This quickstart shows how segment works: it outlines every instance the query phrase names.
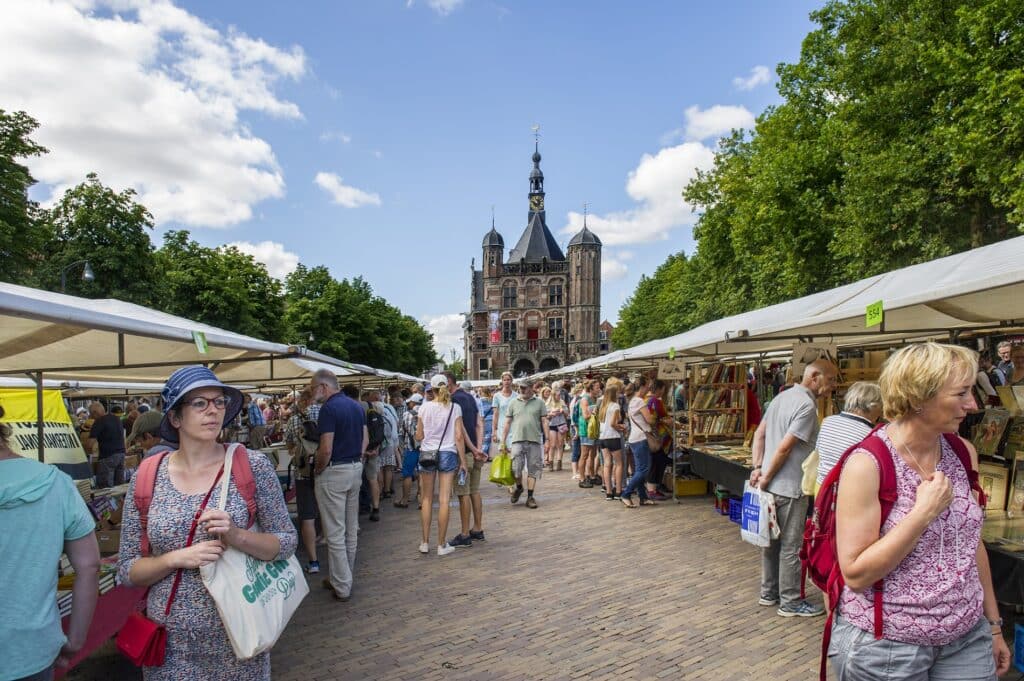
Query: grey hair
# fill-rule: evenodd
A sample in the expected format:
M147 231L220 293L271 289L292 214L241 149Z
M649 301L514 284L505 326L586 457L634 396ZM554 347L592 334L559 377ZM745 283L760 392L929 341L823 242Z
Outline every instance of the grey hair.
M849 412L855 411L867 414L873 410L882 408L882 401L881 390L876 382L859 381L852 384L845 394L843 410Z
M331 370L324 368L316 371L313 376L313 382L316 384L323 384L334 390L338 390L339 388L337 377Z
M1009 341L1001 341L997 346L997 351L1002 349L1005 348L1012 348L1012 343Z

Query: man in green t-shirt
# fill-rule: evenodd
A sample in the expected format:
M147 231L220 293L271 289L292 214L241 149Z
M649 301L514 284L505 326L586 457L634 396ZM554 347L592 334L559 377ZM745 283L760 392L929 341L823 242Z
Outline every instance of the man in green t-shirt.
M511 503L517 503L523 492L522 480L525 462L527 479L527 508L537 508L537 503L534 498L535 482L540 478L543 467L542 448L542 433L548 428L547 419L547 408L543 400L535 396L533 387L528 381L519 386L519 396L508 403L501 442L511 442L512 469L516 480L516 486L511 495Z

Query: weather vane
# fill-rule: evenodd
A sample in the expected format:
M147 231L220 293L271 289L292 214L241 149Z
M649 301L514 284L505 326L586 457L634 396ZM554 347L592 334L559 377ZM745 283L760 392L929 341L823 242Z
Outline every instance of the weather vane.
M589 202L584 202L583 205L583 225L585 229L587 227L586 222L588 211Z
M531 128L535 137L535 142L539 142L539 135L540 125L538 124L534 124Z

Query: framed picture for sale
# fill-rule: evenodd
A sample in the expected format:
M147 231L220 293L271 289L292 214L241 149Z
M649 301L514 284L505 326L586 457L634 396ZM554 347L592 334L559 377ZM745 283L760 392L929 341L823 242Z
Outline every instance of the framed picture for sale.
M986 515L996 516L1003 515L1007 505L1007 490L1009 479L1009 469L999 464L983 462L979 464L979 483L987 498Z
M992 456L997 456L999 452L999 446L1003 435L1011 418L1009 411L1002 409L987 409L981 422L978 426L973 442L979 455Z

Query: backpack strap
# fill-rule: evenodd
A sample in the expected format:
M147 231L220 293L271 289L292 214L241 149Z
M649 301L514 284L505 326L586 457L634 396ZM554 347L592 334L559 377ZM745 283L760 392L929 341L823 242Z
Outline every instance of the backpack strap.
M158 471L163 460L170 452L165 451L156 456L148 457L141 462L134 476L135 484L133 496L134 502L138 511L140 526L140 556L149 557L150 547L148 536L148 513L152 500Z
M978 471L974 469L969 450L962 439L955 433L944 433L943 436L956 454L967 475L970 486L973 491L977 492L979 505L983 508L987 505L987 496L980 486Z
M860 443L859 448L871 453L878 465L879 477L880 528L886 521L894 506L898 496L895 465L892 458L892 454L888 447L877 435L878 427L876 427L869 436ZM883 623L883 603L884 579L879 579L873 586L874 622L874 635L876 640L882 639Z
M231 475L239 492L245 501L249 518L247 528L252 526L255 522L257 517L256 486L250 462L247 448L243 444L235 443L229 446L233 450Z

